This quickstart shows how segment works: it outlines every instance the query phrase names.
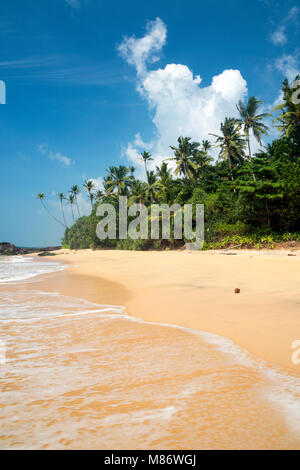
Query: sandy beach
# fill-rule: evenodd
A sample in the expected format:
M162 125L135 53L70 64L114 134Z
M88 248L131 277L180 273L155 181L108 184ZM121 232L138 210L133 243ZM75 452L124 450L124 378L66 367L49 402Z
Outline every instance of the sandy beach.
M55 257L44 258L29 256L4 257L0 262L0 344L2 351L0 374L0 407L2 414L0 446L4 449L300 449L300 374L299 365L292 361L292 343L300 338L299 297L299 252L265 252L238 252L234 254L178 251L152 252L114 251L76 251L60 250Z
M279 365L300 376L300 366L293 363L291 359L293 351L291 346L294 341L300 339L300 258L299 251L275 251L259 252L249 251L209 252L169 251L160 252L104 251L82 250L78 251L60 250L54 259L68 264L68 270L57 273L42 283L44 290L57 291L98 303L124 305L129 314L151 322L178 325L224 336L256 356L274 365ZM235 288L241 289L239 294L234 293Z

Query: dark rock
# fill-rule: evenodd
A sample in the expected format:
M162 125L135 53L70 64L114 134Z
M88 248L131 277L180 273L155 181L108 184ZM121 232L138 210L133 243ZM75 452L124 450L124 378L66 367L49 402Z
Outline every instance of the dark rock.
M235 291L233 291L237 294L240 293L240 289L239 288L235 288Z
M17 247L14 245L8 242L0 242L0 255L10 256L26 254L34 253L39 252L48 252L60 249L62 247L60 246L51 247L39 248L23 248Z

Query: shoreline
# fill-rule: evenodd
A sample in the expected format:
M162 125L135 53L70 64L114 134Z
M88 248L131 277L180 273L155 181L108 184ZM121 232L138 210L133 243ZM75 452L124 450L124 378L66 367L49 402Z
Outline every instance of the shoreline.
M128 314L149 322L175 325L219 335L230 339L236 344L270 365L282 367L289 373L300 377L300 365L294 365L291 359L293 351L291 347L292 342L300 338L300 301L299 288L300 256L288 256L288 252L258 252L242 250L230 253L236 256L225 256L226 252L192 252L184 251L144 252L109 250L94 251L90 250L72 251L64 249L58 251L51 261L59 260L68 266L66 270L54 274L39 281L39 287L46 291L58 291L63 294L85 299L100 304L121 305L125 307ZM238 295L233 292L236 287L242 289ZM32 283L32 290L36 286Z

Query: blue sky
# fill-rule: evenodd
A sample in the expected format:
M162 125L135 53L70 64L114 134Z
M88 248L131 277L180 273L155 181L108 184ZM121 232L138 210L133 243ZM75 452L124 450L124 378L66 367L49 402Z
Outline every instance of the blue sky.
M7 89L6 104L0 106L1 212L0 241L9 241L21 246L37 246L59 244L63 230L43 211L35 197L38 192L46 193L48 207L58 215L59 211L56 192L67 192L72 184L82 185L84 178L94 178L99 185L109 165L135 164L140 175L139 152L147 148L154 156L156 164L169 155L169 147L181 133L199 140L218 130L219 123L225 116L234 114L237 100L254 95L264 100L266 110L279 99L281 82L287 75L291 80L299 69L300 8L295 1L254 0L250 2L237 1L165 0L146 2L134 1L66 0L2 0L0 18L0 80L4 81ZM80 204L83 212L88 212L89 204L82 194Z

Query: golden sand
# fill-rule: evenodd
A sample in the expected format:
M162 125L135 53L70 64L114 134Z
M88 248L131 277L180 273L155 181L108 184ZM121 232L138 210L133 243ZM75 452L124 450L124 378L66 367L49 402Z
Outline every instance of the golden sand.
M42 275L24 282L0 286L0 297L7 298L10 308L0 321L1 335L7 346L7 362L0 367L0 406L2 417L0 433L0 448L9 449L300 449L300 365L293 364L291 343L300 338L300 304L299 281L300 256L289 256L284 252L239 252L235 255L207 252L183 252L75 251L61 250L54 259L67 264L65 271ZM108 304L125 306L126 310L107 307ZM229 338L244 349L240 349L222 337ZM172 328L164 324L189 328ZM216 333L218 337L200 332Z
M67 271L75 276L68 277L65 272L58 274L42 288L63 291L69 295L86 298L95 302L124 305L130 314L149 321L179 325L225 336L255 355L271 363L291 369L300 376L300 365L294 364L291 359L293 351L291 346L294 341L300 339L300 252L291 253L276 251L263 252L239 251L232 255L216 252L167 251L163 252L101 251L82 250L78 251L60 250L55 258L67 263L69 267ZM241 289L239 294L234 293L235 288Z

